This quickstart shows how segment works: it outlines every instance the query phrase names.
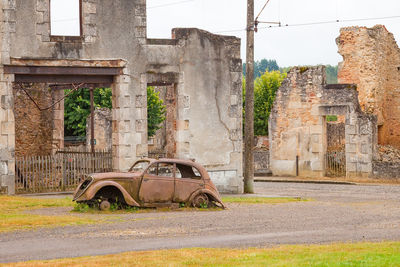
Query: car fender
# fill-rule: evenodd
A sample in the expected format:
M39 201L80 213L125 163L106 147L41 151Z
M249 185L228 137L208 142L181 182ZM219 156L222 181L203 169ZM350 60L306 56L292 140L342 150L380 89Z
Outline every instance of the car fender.
M131 206L135 206L138 207L140 206L130 195L121 185L116 182L112 181L101 181L91 186L93 187L88 188L84 195L85 195L88 200L93 198L97 193L99 190L106 186L113 186L117 188L122 194L124 198L126 203Z
M199 190L198 190L193 193L192 194L189 199L189 202L187 203L192 203L193 200L198 194L203 193L212 196L216 202L220 203L222 207L223 208L225 209L226 208L225 204L224 204L219 196L210 190L206 189L201 189Z

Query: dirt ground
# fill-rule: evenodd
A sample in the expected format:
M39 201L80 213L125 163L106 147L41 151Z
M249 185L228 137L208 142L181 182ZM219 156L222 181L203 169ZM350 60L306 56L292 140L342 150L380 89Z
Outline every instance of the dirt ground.
M279 204L229 204L227 210L219 211L195 211L157 212L103 215L113 222L95 225L73 226L0 234L0 262L11 262L38 259L48 259L117 253L127 251L195 247L266 247L281 244L306 244L338 242L400 240L400 185L357 185L259 182L255 186L257 195L311 198L313 201ZM69 213L67 208L35 212L63 214Z

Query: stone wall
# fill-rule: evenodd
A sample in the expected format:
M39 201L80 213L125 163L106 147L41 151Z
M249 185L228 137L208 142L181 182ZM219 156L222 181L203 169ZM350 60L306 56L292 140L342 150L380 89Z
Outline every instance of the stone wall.
M16 144L15 149L15 156L18 157L22 156L45 155L50 155L56 147L53 147L53 134L63 136L63 123L57 129L62 132L57 134L54 123L55 115L54 108L45 109L52 105L58 92L52 90L45 84L23 84L14 87L14 95L15 131L15 140ZM30 99L26 93L28 93L33 100ZM39 106L38 108L35 103Z
M392 180L399 180L400 178L400 163L398 162L388 162L374 161L373 164L373 177L378 179L380 178Z
M112 113L110 109L106 108L96 108L94 112L94 137L96 141L95 148L97 150L105 150L110 151L112 148ZM91 132L91 116L89 115L86 121L87 122L86 127L86 144L88 148L90 148Z
M343 57L343 62L339 64L338 79L339 83L352 83L357 84L360 104L363 111L377 116L379 129L379 143L383 145L391 145L400 148L400 105L400 50L392 34L382 25L378 25L372 28L360 27L350 27L341 29L340 34L337 41L339 52Z
M376 130L376 121L374 117L364 114L360 109L356 87L351 85L326 85L325 71L323 66L309 68L305 67L298 67L291 69L278 91L271 114L269 123L270 143L270 161L271 169L274 175L296 175L297 168L300 176L320 177L325 175L325 164L324 159L327 147L326 115L346 115L345 125L346 153L346 176L367 176L371 174L373 155L375 150ZM298 166L296 166L296 156L298 160Z
M219 190L226 192L242 192L242 96L241 77L240 40L234 37L214 35L198 29L173 29L172 40L148 40L148 82L152 83L157 81L174 84L176 89L177 111L174 131L166 136L175 136L176 144L176 158L194 159L206 167Z

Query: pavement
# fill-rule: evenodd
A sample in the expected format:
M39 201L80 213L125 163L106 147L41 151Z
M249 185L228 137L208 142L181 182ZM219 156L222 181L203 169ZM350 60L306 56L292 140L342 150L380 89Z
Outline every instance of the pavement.
M113 214L95 215L108 219L112 223L89 225L60 227L0 234L0 262L14 262L41 259L49 259L110 254L132 251L198 247L268 247L283 244L319 244L335 242L379 241L386 240L400 241L400 185L333 184L269 182L255 182L255 192L261 196L288 196L305 198L311 200L281 204L228 204L228 209L220 211L152 211L145 213ZM56 214L68 214L69 210L53 210Z

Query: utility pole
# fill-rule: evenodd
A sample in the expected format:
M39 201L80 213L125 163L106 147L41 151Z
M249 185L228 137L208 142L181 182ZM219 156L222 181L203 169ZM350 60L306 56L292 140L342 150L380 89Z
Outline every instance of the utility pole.
M244 168L244 193L254 193L254 157L253 153L254 141L254 29L255 25L254 20L254 0L247 0L247 34L246 57L246 84L245 107L245 129L244 133L245 139Z

